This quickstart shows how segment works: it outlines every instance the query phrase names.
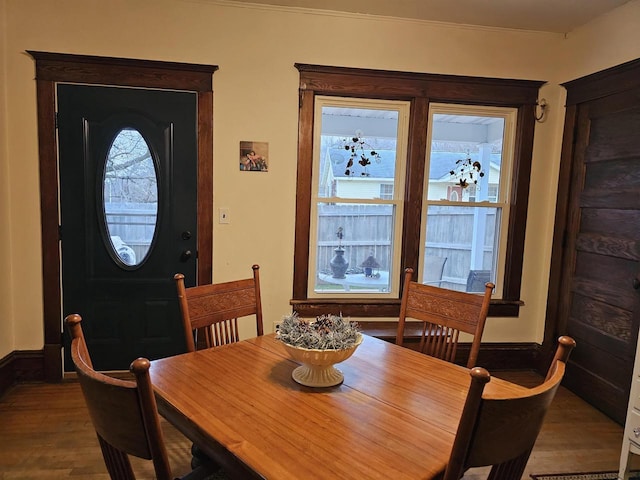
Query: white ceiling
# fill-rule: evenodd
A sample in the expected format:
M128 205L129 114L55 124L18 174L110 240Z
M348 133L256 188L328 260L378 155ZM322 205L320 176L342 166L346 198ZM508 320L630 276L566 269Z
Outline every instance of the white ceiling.
M239 2L305 8L396 17L440 22L530 30L563 33L567 33L616 8L632 0L233 0Z

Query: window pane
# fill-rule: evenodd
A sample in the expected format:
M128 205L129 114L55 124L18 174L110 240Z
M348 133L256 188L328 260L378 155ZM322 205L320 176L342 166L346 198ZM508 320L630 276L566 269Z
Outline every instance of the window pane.
M314 288L315 293L334 293L338 292L367 293L390 292L389 274L392 269L395 207L391 205L367 204L340 204L318 203L317 229L316 276Z
M424 242L420 264L420 281L445 288L473 292L483 292L485 283L490 281L496 285L494 295L499 298L502 294L507 224L509 216L508 192L513 154L515 109L507 108L463 105L431 104L430 109L428 167L422 237ZM493 207L476 207L479 203L496 205Z
M393 199L393 195L394 191L393 184L381 184L380 187L380 198L385 200L389 200Z
M134 129L123 129L117 134L108 153L103 179L104 185L103 194L105 218L109 239L108 243L119 261L128 266L139 265L147 257L156 229L158 205L157 177L151 153L146 142L140 133Z
M423 259L423 282L454 290L480 292L484 292L484 283L491 281L495 284L495 277L498 248L501 209L489 207L452 206L430 205L427 214L427 237Z
M351 99L332 97L317 97L315 115L317 128L314 132L314 187L311 216L308 294L315 297L336 293L354 297L359 295L385 297L397 294L400 268L393 268L399 262L400 252L393 244L399 245L402 219L403 177L405 169L409 103L369 99Z
M396 152L398 128L398 111L394 110L348 107L322 106L322 124L320 134L320 149L318 197L323 198L331 197L373 199L382 198L381 184L385 183L393 186L396 174Z
M433 114L431 150L429 156L429 173L428 200L444 200L462 202L497 201L500 180L502 159L502 147L505 124L504 118L499 118L488 116L478 116L447 114Z

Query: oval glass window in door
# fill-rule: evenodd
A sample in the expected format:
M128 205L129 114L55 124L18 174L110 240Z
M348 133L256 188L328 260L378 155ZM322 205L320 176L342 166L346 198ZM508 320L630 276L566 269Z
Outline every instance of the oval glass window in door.
M103 201L106 229L109 238L106 244L110 246L114 260L129 267L141 265L149 253L157 227L158 199L158 182L154 159L146 141L138 130L131 128L126 128L119 131L115 137L108 152L103 175Z

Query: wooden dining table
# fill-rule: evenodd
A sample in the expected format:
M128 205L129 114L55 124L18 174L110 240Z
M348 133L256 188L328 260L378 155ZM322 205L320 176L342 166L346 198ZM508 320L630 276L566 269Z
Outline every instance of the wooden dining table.
M460 418L470 381L468 369L365 335L364 340L351 358L337 366L345 374L341 385L325 388L311 388L297 384L290 375L298 364L291 360L281 342L270 334L232 344L152 361L150 372L160 413L205 453L223 467L231 478L263 478L277 480L342 479L365 480L438 479L444 473ZM519 393L525 388L493 377L484 391L500 393Z

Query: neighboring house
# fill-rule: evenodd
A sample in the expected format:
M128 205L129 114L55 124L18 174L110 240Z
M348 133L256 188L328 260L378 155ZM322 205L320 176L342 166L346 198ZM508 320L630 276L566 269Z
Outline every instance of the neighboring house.
M461 200L466 201L470 200L477 201L476 197L478 193L476 185L471 184L466 188L462 188L459 184L459 177L455 175L451 175L451 171L457 169L457 161L466 159L468 156L473 161L479 160L479 153L437 152L431 152L429 163L429 186L430 198L437 199L455 201ZM492 153L490 156L490 161L488 181L488 191L487 195L489 201L495 201L497 196L497 191L500 173L501 157L501 153ZM483 165L482 170L486 175L487 170L487 166Z
M346 168L350 155L348 151L338 148L328 148L321 164L320 196L346 198L372 198L391 199L393 195L393 181L396 151L392 150L376 150L380 157L378 162L375 158L370 158L371 163L364 168L355 161L354 166L350 169L351 175L346 174ZM429 171L430 191L434 199L451 200L451 201L475 199L477 191L474 184L465 189L459 186L459 178L449 172L456 169L457 161L469 157L473 160L478 160L478 153L469 154L453 152L431 152ZM497 194L497 190L501 160L501 154L493 152L490 156L488 195L489 201L495 201ZM486 172L486 165L482 168Z

